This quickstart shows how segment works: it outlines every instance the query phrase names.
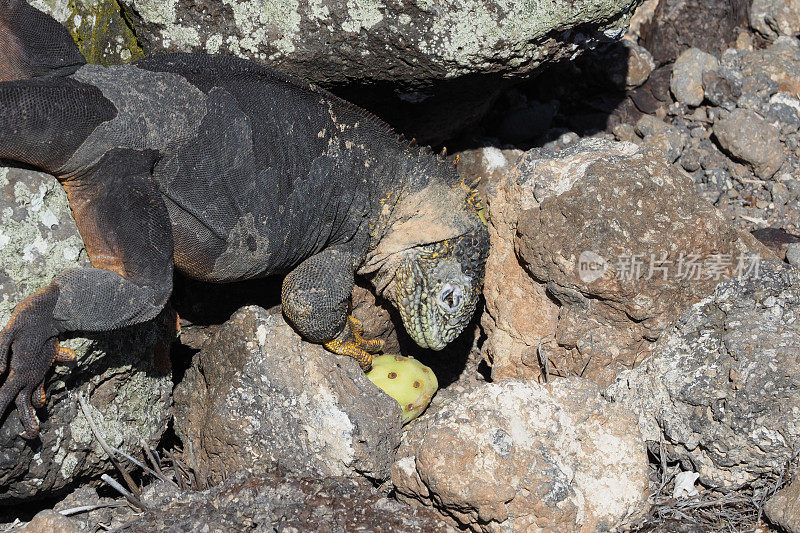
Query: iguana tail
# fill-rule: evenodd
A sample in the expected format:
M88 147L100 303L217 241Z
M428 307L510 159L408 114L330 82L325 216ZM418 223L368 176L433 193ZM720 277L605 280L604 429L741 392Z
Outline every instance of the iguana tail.
M67 30L51 17L35 9L22 0L0 0L0 82L35 78L51 74L70 74L86 62Z

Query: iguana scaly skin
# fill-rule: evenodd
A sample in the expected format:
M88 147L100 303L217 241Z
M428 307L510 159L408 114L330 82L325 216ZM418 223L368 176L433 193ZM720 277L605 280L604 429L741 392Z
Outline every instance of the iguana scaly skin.
M0 415L15 400L28 439L39 434L34 406L44 406L44 378L54 359L71 355L58 347L58 337L66 332L112 330L152 319L164 308L172 290L173 267L197 279L225 283L285 272L281 304L286 317L304 338L356 359L366 370L382 342L363 339L359 323L347 315L355 274L363 275L398 308L408 332L420 346L440 350L466 327L477 305L488 248L488 234L476 211L471 190L450 165L425 150L409 146L378 119L324 91L255 63L230 57L176 54L153 57L129 65L105 68L86 64L65 29L21 0L0 0L0 158L19 164L32 165L55 176L64 188L93 267L62 271L51 284L24 300L0 335L0 373L11 363L0 391Z

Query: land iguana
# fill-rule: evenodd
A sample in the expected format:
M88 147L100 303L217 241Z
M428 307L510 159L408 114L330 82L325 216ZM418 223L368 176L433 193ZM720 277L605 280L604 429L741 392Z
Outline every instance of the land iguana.
M195 54L167 54L109 68L87 64L65 28L22 0L0 0L0 159L52 173L63 186L92 266L63 271L47 286L23 300L0 335L0 373L9 368L0 390L0 417L14 400L27 438L36 438L39 428L35 409L45 406L44 378L53 362L72 355L57 342L66 333L108 331L151 320L165 307L172 289L173 268L201 281L230 282L283 273L281 308L289 321L303 338L358 361L365 370L383 343L365 339L358 323L347 312L356 274L364 276L398 309L408 333L420 346L439 350L459 335L470 321L478 301L489 244L487 230L476 209L473 191L449 162L400 138L384 122L326 91L253 62L232 57Z

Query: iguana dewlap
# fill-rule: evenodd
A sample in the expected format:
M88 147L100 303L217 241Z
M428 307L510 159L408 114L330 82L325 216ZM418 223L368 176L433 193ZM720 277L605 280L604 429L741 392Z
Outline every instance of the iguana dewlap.
M409 146L378 119L324 91L249 61L223 56L171 54L110 68L87 65L63 27L21 0L0 0L0 158L19 164L32 165L55 176L64 188L93 267L62 271L51 284L22 301L0 336L0 373L11 363L0 391L0 416L14 400L29 439L38 435L35 407L44 406L44 377L54 359L70 355L58 347L58 336L66 332L112 330L152 319L164 308L172 289L173 267L197 279L226 283L284 272L281 307L302 337L354 358L366 369L382 343L364 339L359 324L347 314L355 274L365 275L398 308L409 334L423 347L441 349L466 327L477 305L488 248L488 233L477 214L470 190L451 166L425 150Z

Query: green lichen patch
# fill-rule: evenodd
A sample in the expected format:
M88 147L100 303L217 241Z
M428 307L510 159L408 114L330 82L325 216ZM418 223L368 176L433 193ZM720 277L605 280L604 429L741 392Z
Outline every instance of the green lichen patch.
M124 63L142 58L145 54L133 31L126 21L120 4L115 0L103 0L96 2L85 2L81 0L69 0L68 5L70 15L64 23L70 31L84 56L91 63L107 66Z

